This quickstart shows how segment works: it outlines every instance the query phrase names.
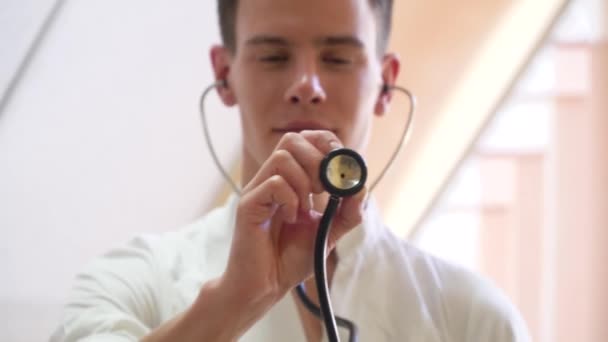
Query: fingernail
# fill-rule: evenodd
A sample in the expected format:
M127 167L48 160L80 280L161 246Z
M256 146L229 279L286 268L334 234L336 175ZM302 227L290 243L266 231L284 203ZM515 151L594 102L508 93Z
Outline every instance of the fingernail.
M312 193L311 192L308 196L308 204L307 202L308 206L307 211L309 211L313 209L314 208L313 197Z
M339 142L335 140L333 140L329 142L330 148L333 150L338 149L343 147L343 145Z
M302 199L300 201L300 205L301 211L306 212L310 210L310 199L309 195L307 195Z

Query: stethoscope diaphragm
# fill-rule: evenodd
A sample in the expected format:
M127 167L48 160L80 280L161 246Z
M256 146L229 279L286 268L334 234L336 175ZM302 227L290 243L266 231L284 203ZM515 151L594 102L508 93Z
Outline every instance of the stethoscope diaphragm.
M353 195L359 192L365 185L367 178L367 168L365 162L361 156L353 150L346 148L341 148L330 151L322 161L320 167L320 179L326 191L331 195L339 197L344 197Z

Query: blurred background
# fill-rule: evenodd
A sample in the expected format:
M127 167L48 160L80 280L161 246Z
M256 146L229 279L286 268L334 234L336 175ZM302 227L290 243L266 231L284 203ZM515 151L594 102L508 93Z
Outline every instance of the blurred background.
M374 194L390 227L403 238L440 257L486 275L510 297L524 315L535 341L608 341L608 265L608 131L608 2L604 0L471 0L457 1L396 1L391 49L403 59L399 83L417 94L419 104L408 146ZM95 1L3 0L0 4L0 208L0 341L45 341L57 323L75 273L93 257L139 233L175 230L203 214L223 200L228 192L205 147L197 108L198 96L212 78L208 55L209 46L219 41L214 1ZM238 174L240 138L237 112L223 108L215 97L206 104L216 146L225 166ZM377 120L367 159L373 175L384 165L400 131L408 103L397 97L388 117Z

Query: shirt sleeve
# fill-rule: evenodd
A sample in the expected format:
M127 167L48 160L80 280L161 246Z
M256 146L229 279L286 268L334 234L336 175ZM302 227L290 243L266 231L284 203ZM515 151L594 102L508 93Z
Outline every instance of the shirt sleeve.
M152 328L160 323L159 306L157 295L161 288L159 267L153 256L150 242L142 238L137 238L124 247L116 249L93 261L82 273L77 276L60 324L50 340L54 342L65 341L137 341L150 332Z
M531 341L527 327L520 313L504 294L497 289L489 286L483 289L479 289L473 295L471 302L468 328L467 329L467 341L483 341L510 342L526 342Z
M489 280L464 270L451 273L449 289L446 294L446 298L450 329L457 336L457 340L469 342L476 341L509 342L527 342L531 341L527 326L520 313L504 293L493 285Z

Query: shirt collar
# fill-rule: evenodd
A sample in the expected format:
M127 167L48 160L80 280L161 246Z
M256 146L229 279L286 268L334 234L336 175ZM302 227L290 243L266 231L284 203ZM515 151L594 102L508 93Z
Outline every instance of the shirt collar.
M372 197L370 197L366 206L361 224L356 227L339 240L336 246L336 252L340 261L343 261L356 255L362 253L365 249L370 248L379 237L380 229L382 229L383 225L380 214L375 201Z

